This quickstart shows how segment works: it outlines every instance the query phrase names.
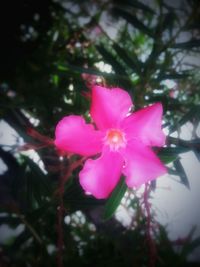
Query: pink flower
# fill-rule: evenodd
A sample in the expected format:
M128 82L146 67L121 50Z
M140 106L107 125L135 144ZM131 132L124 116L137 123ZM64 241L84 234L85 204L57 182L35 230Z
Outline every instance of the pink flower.
M129 95L126 91L119 88L108 89L100 86L94 86L92 89L92 94L90 114L95 123L96 127L94 125L86 123L83 117L74 115L64 117L57 125L55 135L56 137L54 142L57 147L70 153L75 153L84 156L92 156L97 155L95 159L87 159L79 175L80 179L80 183L84 190L99 199L107 198L115 187L120 179L121 174L126 175L126 183L129 188L137 188L143 184L156 178L166 173L166 168L152 150L150 146L163 146L165 143L165 136L161 129L162 109L161 103L157 103L142 109L132 114L128 113L133 104Z

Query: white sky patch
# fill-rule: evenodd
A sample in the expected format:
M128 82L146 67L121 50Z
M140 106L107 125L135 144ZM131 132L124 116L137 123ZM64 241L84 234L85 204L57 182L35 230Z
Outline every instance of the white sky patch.
M23 144L23 140L17 133L8 123L3 120L0 120L0 145L2 145L5 150L9 150L13 148L16 144L16 142L19 142L21 146Z
M47 250L49 255L54 254L52 253L56 252L56 246L54 244L50 244L48 245L47 246Z
M1 175L7 171L8 170L7 166L1 158L0 159L0 175Z
M70 84L68 88L70 92L71 91L74 91L74 87L73 84Z
M67 98L67 96L64 96L63 99L66 104L70 104L70 106L73 102L71 98Z
M0 145L2 145L5 150L10 151L8 150L13 150L17 152L16 150L19 146L23 146L25 144L23 138L19 136L17 132L7 123L5 121L1 120L0 123ZM27 156L35 162L40 168L43 172L45 175L47 172L44 167L44 165L37 152L36 151L31 149L32 150L22 151L21 150L20 154ZM0 163L0 171L1 169L1 161ZM3 169L3 164L2 167Z
M40 122L39 119L34 118L34 117L24 110L22 108L21 111L26 117L27 118L28 118L31 124L36 127L38 126Z
M172 80L167 79L163 81L160 83L164 85L169 89L175 88L177 84L176 82Z
M38 154L35 150L30 149L30 150L25 151L21 151L20 154L24 155L30 158L33 162L37 164L44 174L47 174L47 170L46 172L43 161L41 160Z
M122 205L123 203L117 208L115 215L116 219L121 222L123 226L127 227L131 224L132 220L132 215L130 211L131 210L124 207L126 206Z
M5 224L2 224L0 227L0 244L4 244L5 242L10 240L11 239L16 237L24 231L25 227L23 224L18 225L15 229L14 229Z
M52 40L54 41L52 42L56 42L59 36L59 32L57 31L56 30L53 34Z
M199 138L200 136L200 122L196 130L196 133Z
M159 94L163 93L163 90L159 89L154 89L153 92L155 94Z
M152 195L153 197L151 201L153 205L152 206L156 213L156 217L157 221L166 226L168 231L169 236L172 240L181 237L186 237L189 233L194 225L197 227L195 232L193 238L200 236L200 215L197 211L199 210L200 196L199 192L200 184L199 174L200 172L200 166L199 162L197 158L193 152L181 153L180 156L181 162L189 181L190 186L190 190L183 185L178 182L181 179L177 176L171 175L166 175L157 179L157 186L156 190ZM193 127L192 123L188 122L183 126L181 128L180 134L180 138L186 140L191 140ZM200 260L200 248L197 253L192 254L192 259ZM178 137L177 131L172 134L173 137Z
M71 217L68 215L64 217L64 220L65 224L69 225L71 222Z
M108 64L103 62L104 61L99 61L101 62L95 63L95 65L99 70L103 72L110 73L112 72L112 66Z

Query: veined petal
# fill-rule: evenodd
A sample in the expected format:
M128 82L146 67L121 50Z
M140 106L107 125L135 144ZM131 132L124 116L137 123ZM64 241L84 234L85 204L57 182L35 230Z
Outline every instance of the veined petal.
M129 187L135 187L137 188L143 184L150 181L155 179L164 174L167 173L166 167L163 164L160 160L150 148L146 146L141 143L134 141L136 142L132 142L121 152L124 158L125 162L125 166L123 169L123 173L125 174L126 178L126 182Z
M71 115L65 117L57 124L55 134L55 139L54 143L58 148L67 152L79 154L85 156L87 156L94 155L100 152L102 148L102 139L103 137L101 132L94 129L93 125L89 124L86 124L84 118L80 116Z
M107 198L117 184L120 178L121 173L123 164L123 159L121 155L119 153L110 151L108 150L104 150L100 158L96 159L97 160L88 159L85 164L79 175L80 179L80 183L83 188L85 191L90 193L95 197L98 199L102 199Z
M93 86L92 91L92 101L91 108L90 112L93 119L99 129L104 129L113 128L117 127L119 123L128 113L130 108L133 104L131 99L129 95L126 91L119 88L115 88L109 89L104 87L98 86Z
M124 130L126 133L127 139L136 139L141 141L145 144L149 146L163 146L165 143L165 136L161 128L162 120L162 114L163 112L161 103L157 103L150 106L144 108L134 113L127 117L122 121L121 126Z

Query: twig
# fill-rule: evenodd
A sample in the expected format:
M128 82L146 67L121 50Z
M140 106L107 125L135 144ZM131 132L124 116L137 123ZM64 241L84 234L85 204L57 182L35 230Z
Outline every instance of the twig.
M26 221L25 217L18 213L17 214L18 216L24 224L29 230L32 234L36 241L41 245L43 244L41 243L43 243L41 239L34 228Z
M57 242L57 247L58 251L57 256L57 267L64 267L63 262L63 251L64 247L63 228L63 223L64 211L65 211L63 199L64 191L64 186L66 182L71 175L73 171L74 170L81 165L82 165L82 163L86 158L84 157L74 162L69 163L69 167L65 175L62 174L63 170L63 168L62 163L60 167L61 172L60 183L58 191L56 193L59 197L59 205L57 208L57 233L58 237Z

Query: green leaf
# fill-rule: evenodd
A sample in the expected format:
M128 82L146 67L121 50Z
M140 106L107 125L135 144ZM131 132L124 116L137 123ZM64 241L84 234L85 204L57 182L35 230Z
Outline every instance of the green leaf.
M26 217L27 221L30 221L33 225L33 223L38 222L38 218L40 218L40 219L44 217L48 211L49 208L52 207L52 203L46 202L48 203L46 203L40 207L35 209L29 210L26 212Z
M29 158L24 156L25 159L26 157L26 162L30 168L31 172L32 172L34 177L35 177L35 181L36 181L38 185L42 186L42 188L47 192L45 193L50 193L51 191L48 179L48 176L44 174L38 165Z
M200 237L195 238L193 241L192 241L189 243L188 248L189 252L191 252L195 249L200 246Z
M12 248L12 249L16 250L20 250L19 249L21 246L22 245L27 241L30 237L31 236L29 231L27 231L29 230L25 228L25 230L17 236L15 240L14 241ZM33 242L32 239L31 242Z
M184 140L179 138L171 137L173 136L168 136L168 142L171 144L176 145L176 147L162 148L164 149L171 150L170 154L174 149L174 151L175 153L180 154L178 153L183 153L187 152L191 150L198 149L198 148L200 144L200 138L198 138L190 140Z
M173 155L175 156L163 155L158 155L160 159L163 163L168 164L176 160L177 158L177 156Z
M164 148L164 151L163 151L165 155L177 155L182 153L186 153L186 152L190 151L190 149L185 147L167 147L169 148Z
M173 29L174 23L176 19L176 16L174 12L172 11L164 15L164 18L162 24L162 28L165 29L169 29L171 32Z
M171 175L179 175L177 171L171 168L167 167L167 173Z
M86 196L88 197L86 197L78 181L74 179L71 179L71 180L68 185L68 186L65 187L65 191L63 199L66 207L72 212L73 211L80 210L84 210L90 208L99 206L103 206L105 204L105 200L102 200L96 199L93 197Z
M177 156L178 154L185 153L191 150L190 149L190 148L185 147L181 147L177 146L178 147L165 147L160 150L159 149L158 156Z
M156 80L158 81L167 80L165 79L174 80L176 79L176 80L180 79L178 80L186 78L190 75L187 73L170 73L168 74L160 74Z
M199 162L200 162L200 151L198 149L194 148L193 151L195 155Z
M174 166L176 170L177 171L179 176L180 176L182 184L184 184L189 190L190 188L190 186L189 181L186 174L184 169L180 161L180 159L176 159L178 160L174 161Z
M23 158L24 164L26 167L26 172L24 178L24 184L25 188L24 197L26 201L27 205L30 209L34 209L41 205L44 201L46 196L49 196L51 193L51 185L49 181L48 175L44 174L40 167L28 157L24 155L20 157Z
M138 74L141 74L142 63L137 59L136 55L134 55L131 57L130 57L125 50L126 49L121 48L118 44L115 43L113 46L113 47L118 55L127 65L128 66Z
M185 123L189 121L193 118L197 116L198 116L200 110L200 106L199 105L197 106L193 106L179 121L169 129L170 134L175 131L178 127L180 127L185 124Z
M127 76L127 74L123 75L119 74L120 73L116 74L112 73L102 72L98 70L89 68L85 68L69 64L65 65L58 64L57 67L59 71L69 72L74 73L85 73L93 75L102 76L106 78L118 79L129 80Z
M55 75L52 76L52 80L53 84L57 87L59 84L59 76L55 74Z
M124 75L126 75L126 71L125 71L123 66L119 63L114 55L109 51L101 45L97 45L96 47L100 54L103 56L104 60L112 66L116 73L120 73Z
M148 6L142 3L143 2L128 0L117 0L116 3L119 4L132 6L134 8L142 10L144 12L151 13L149 14L154 14L155 12Z
M195 238L193 238L194 234L196 230L196 226L193 226L188 235L187 236L186 241L183 246L182 248L181 255L185 255L186 256L193 252L194 250L200 246L200 236L199 236Z
M198 39L193 39L187 42L178 43L173 45L172 48L179 49L189 49L196 48L200 47L200 40Z
M10 216L10 214L2 215L1 213L0 220L0 225L5 224L9 225L11 228L16 228L20 223L21 222L19 218L17 217Z
M195 144L198 148L200 144L200 138L195 138L197 139L194 139L190 141L188 141L189 144L195 146Z
M184 153L190 151L190 149L185 147L165 147L167 148L163 148L157 153L159 154L157 154L161 161L165 163L166 164L170 163L176 160L179 154Z
M107 201L105 207L104 213L103 215L103 219L106 220L110 219L115 212L119 205L126 191L127 187L126 183L125 182L124 177L122 177L119 182L118 184L112 193L110 197Z
M146 26L139 20L134 16L127 12L123 10L118 8L114 8L113 10L115 14L122 17L123 18L134 27L141 31L143 33L149 36L150 37L154 38L154 36L153 31Z

